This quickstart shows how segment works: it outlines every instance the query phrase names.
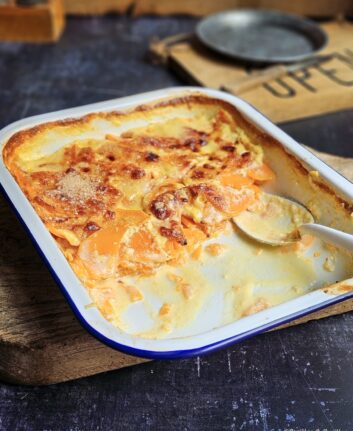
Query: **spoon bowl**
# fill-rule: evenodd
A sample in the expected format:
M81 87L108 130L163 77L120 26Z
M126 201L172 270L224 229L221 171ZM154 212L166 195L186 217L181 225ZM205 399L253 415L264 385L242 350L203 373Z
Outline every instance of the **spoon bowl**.
M332 228L315 223L314 218L308 209L302 205L289 199L266 193L262 193L259 199L250 207L231 220L247 235L253 239L259 242L274 246L278 246L290 244L300 240L303 234L310 234L336 246L342 247L353 252L353 235L336 230Z

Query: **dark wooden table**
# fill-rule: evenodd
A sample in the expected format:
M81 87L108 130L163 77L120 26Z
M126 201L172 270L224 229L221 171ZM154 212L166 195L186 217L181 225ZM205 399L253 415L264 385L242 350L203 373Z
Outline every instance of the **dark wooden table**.
M353 314L351 313L259 336L222 351L201 358L178 361L153 362L122 370L49 387L23 387L0 383L0 430L18 431L27 430L45 431L64 430L82 431L105 430L290 430L353 430ZM67 29L57 45L31 45L0 43L0 127L22 117L183 83L166 70L146 63L145 54L149 38L154 35L164 36L192 29L196 22L190 18L107 18L69 19ZM296 139L318 149L346 156L353 156L353 111L348 111L284 125L284 129Z

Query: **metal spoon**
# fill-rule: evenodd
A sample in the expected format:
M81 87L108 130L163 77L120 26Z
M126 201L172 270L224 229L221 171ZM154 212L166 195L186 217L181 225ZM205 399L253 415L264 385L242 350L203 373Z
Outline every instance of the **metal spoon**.
M343 248L353 252L353 235L348 234L332 228L315 223L313 216L305 207L298 203L278 196L266 193L262 193L260 199L249 208L233 218L233 222L246 234L250 237L260 242L275 246L290 244L299 240L303 234L310 234L324 241Z

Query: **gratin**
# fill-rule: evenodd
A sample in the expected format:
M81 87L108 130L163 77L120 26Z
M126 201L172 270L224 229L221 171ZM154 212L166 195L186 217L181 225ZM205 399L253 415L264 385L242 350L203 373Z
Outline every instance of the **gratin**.
M226 292L232 310L225 311L229 321L258 311L302 293L304 287L316 281L312 263L297 253L298 249L281 249L282 268L288 268L287 275L293 288L284 295L256 295L250 275L244 276L244 256L263 255L264 260L275 252L269 249L264 250L242 238L229 221L256 202L264 185L275 181L275 175L264 157L263 148L249 132L249 125L229 103L203 96L189 96L147 106L141 106L130 112L93 113L79 119L70 119L41 125L16 133L4 147L3 154L6 165L54 238L76 274L89 291L94 303L106 318L127 332L136 332L122 315L131 304L144 301L144 289L155 290L156 297L164 298L150 314L154 322L149 330L138 334L144 337L164 336L194 319L215 287L210 286L202 272L202 266L218 268L222 278L233 281ZM107 123L105 136L91 137L90 131L99 122ZM170 116L174 106L182 107L186 113L198 108L198 115ZM289 269L295 258L300 274L291 278ZM299 247L309 246L313 240L305 237ZM239 241L243 242L241 254L236 258ZM51 135L54 129L59 131L59 141ZM153 112L153 121L148 122L149 112ZM132 118L135 127L127 127Z

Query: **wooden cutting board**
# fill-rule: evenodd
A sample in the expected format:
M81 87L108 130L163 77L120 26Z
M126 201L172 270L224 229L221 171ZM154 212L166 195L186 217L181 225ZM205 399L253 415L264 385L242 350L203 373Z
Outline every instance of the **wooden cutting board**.
M353 31L353 23L344 21L332 21L321 24L321 28L328 35L328 44L320 54L327 55L328 60L316 66L306 67L250 89L240 94L240 97L253 106L266 116L276 123L285 122L293 120L353 108L353 53L352 49ZM177 34L161 40L153 39L150 44L150 60L169 67L185 81L208 88L220 89L225 87L232 93L237 94L236 86L240 79L244 78L248 75L249 71L246 65L219 55L209 50L190 34Z
M349 16L353 14L353 6L351 0L298 0L291 2L285 2L282 0L220 0L216 1L212 0L180 0L176 1L164 0L73 0L64 0L65 10L67 14L80 15L97 15L114 12L123 13L128 12L134 15L153 14L161 15L180 14L187 14L200 16L231 9L244 8L249 8L276 9L291 13L321 17L334 16L338 14L345 14Z
M145 360L126 355L107 347L88 334L79 324L45 266L37 254L26 234L2 196L0 202L0 373L0 378L7 381L24 384L49 384L73 379L140 363ZM312 314L289 324L292 325L353 310L353 300L349 300ZM346 159L322 153L316 153L325 161L353 181L353 159Z

